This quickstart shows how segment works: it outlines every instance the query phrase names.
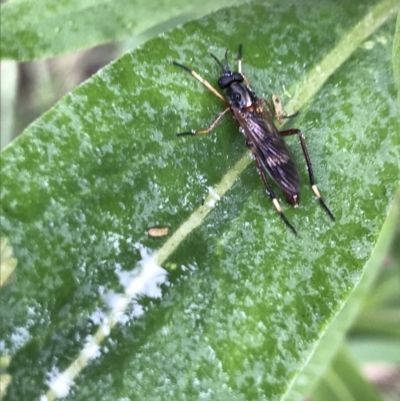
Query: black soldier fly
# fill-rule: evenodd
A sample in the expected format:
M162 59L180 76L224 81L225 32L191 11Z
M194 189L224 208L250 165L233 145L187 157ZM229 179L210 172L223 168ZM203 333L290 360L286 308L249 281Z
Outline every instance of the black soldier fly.
M300 200L300 179L298 169L283 137L293 135L298 135L307 166L311 188L322 206L334 221L335 218L323 199L315 183L311 161L306 145L304 136L299 129L292 129L279 131L272 119L276 118L281 124L284 119L294 117L297 113L288 116L284 115L280 101L276 96L272 96L273 106L265 99L257 97L250 87L249 81L242 71L242 45L239 45L238 58L238 72L231 71L228 64L228 51L225 52L225 66L221 63L215 55L211 54L222 70L222 75L218 81L219 88L225 91L225 98L208 82L193 70L175 61L173 64L187 71L225 103L226 109L220 113L213 123L206 129L202 130L178 133L177 136L206 134L210 132L229 110L246 140L246 144L250 149L256 162L260 176L275 207L285 224L296 234L296 230L286 217L267 179L265 172L269 175L276 184L280 187L289 203L297 207Z

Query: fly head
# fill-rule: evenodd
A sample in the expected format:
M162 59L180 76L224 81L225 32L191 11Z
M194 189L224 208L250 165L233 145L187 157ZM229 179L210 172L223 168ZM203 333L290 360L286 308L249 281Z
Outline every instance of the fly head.
M216 61L221 69L223 74L218 81L219 88L222 89L226 89L230 86L235 83L241 83L245 80L242 74L238 72L235 72L231 71L228 62L228 52L226 49L225 56L225 65L223 65L217 57L211 53L211 55Z
M228 63L228 50L225 53L225 64L224 66L216 56L212 54L211 55L216 61L220 67L223 73L221 77L219 78L218 83L219 88L225 90L228 100L232 107L241 108L247 107L251 105L251 97L248 89L241 84L244 82L244 77L241 73L232 71L231 70Z

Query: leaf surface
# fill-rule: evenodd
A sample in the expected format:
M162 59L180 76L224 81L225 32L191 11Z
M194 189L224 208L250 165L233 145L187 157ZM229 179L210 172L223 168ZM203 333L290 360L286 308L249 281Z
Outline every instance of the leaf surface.
M1 22L2 29L1 52L1 58L22 61L45 58L79 50L145 33L154 36L163 30L224 7L242 3L242 0L201 0L195 0L189 1L181 0L42 0L34 1L26 0L12 0L1 6Z
M329 362L359 306L393 230L394 219L385 220L397 186L400 167L400 145L396 89L390 66L397 1L350 3L342 1L284 1L273 3L255 2L248 6L228 8L177 29L122 57L68 95L2 152L1 234L8 237L19 263L15 281L1 293L1 334L6 352L13 357L9 372L14 376L5 399L65 396L67 400L165 399L184 400L297 400L306 394ZM285 213L301 234L296 237L283 224L269 200L233 120L225 117L210 135L177 139L176 132L207 127L223 109L223 103L191 76L171 64L172 59L188 65L215 84L220 70L208 52L222 57L227 46L232 66L238 43L244 44L244 71L259 97L278 93L288 113L300 109L300 116L289 124L301 128L305 134L318 186L337 219L332 223L308 187L306 168L297 137L287 141L299 166L303 185L299 209L288 207L277 189ZM149 238L146 231L154 226L170 228L169 237Z

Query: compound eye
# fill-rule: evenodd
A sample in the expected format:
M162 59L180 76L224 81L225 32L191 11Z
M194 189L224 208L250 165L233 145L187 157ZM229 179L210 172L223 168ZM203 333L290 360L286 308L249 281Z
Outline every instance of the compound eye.
M231 84L234 80L232 76L230 75L228 76L223 76L219 79L218 84L220 88L221 89L225 89L231 85Z
M240 83L244 81L244 79L242 75L242 74L236 72L234 73L233 74L233 80L236 82Z

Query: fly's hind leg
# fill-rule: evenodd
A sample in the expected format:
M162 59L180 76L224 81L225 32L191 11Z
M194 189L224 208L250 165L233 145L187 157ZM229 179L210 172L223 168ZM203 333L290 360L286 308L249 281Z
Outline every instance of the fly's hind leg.
M280 205L271 187L268 182L260 161L256 154L253 152L254 157L257 164L258 170L267 191L267 192L271 199L275 207L281 218L284 222L292 231L297 236L297 232L293 225L291 224L284 214ZM251 150L251 145L248 141L247 145Z
M335 221L335 217L325 202L320 193L315 182L314 177L311 160L307 149L304 136L302 132L298 129L288 129L290 130L280 131L281 136L285 136L298 135L306 162L308 170L309 178L310 185L319 202L334 222Z

